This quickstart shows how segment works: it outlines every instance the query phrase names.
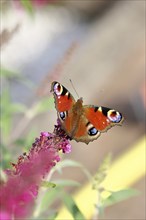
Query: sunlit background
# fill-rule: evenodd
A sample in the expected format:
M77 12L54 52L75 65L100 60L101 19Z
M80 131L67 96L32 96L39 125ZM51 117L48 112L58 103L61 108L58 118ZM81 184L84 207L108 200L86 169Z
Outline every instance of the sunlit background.
M51 81L56 80L63 84L71 93L75 99L78 99L77 95L70 82L70 78L80 97L83 97L84 104L91 104L108 107L121 112L125 119L123 125L115 127L110 130L106 133L102 134L100 138L88 145L72 141L72 153L63 157L81 162L93 175L97 170L99 165L109 152L112 153L112 160L115 160L128 150L134 148L137 142L141 140L145 134L145 87L145 1L73 1L40 1L34 0L32 8L17 1L11 1L3 0L1 3L2 20L1 27L1 65L4 76L2 76L2 90L3 102L7 100L5 89L9 90L11 103L17 103L21 104L19 113L12 112L13 117L11 129L7 124L2 138L2 142L11 156L7 161L15 161L22 152L30 146L23 146L23 141L19 141L16 146L14 141L27 137L31 144L35 137L39 136L41 131L53 131L54 124L56 124L57 115L52 95L50 92ZM140 195L117 204L106 209L104 219L145 219L145 193L144 176L140 176L131 187L140 191ZM56 174L56 178L66 178L76 180L84 185L87 179L81 170L69 167L64 169L62 175ZM47 97L49 102L44 101L40 114L35 114L35 106ZM10 123L5 119L11 115L11 106L5 105L10 112L5 117L4 123ZM130 163L127 163L124 172L129 172ZM137 166L136 162L139 155L135 155L135 167ZM75 189L70 189L73 194Z

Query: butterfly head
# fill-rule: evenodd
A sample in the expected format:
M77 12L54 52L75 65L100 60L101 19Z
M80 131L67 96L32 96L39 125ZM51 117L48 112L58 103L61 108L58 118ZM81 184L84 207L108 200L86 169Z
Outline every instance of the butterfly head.
M74 114L80 116L78 115L82 115L83 111L83 99L81 98L79 99L78 99L76 103L73 105L72 110Z

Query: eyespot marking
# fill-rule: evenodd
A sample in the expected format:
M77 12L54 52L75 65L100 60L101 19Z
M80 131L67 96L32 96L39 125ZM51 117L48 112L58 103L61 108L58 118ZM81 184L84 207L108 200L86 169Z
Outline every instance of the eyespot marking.
M110 120L111 121L115 123L119 123L122 119L122 114L114 110L109 110L107 114L107 115Z
M98 131L95 127L91 127L88 131L88 134L91 136L95 136L98 132Z
M86 125L88 134L90 136L99 136L100 134L100 132L88 121Z
M63 87L58 83L56 82L54 85L54 93L59 96L60 95L61 95L63 91Z
M67 115L67 112L65 111L63 112L59 112L59 116L62 121L64 121Z

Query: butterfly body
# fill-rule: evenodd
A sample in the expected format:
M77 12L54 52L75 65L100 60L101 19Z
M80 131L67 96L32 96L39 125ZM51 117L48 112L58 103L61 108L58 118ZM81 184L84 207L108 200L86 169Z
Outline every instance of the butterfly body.
M66 88L64 86L57 82L53 82L51 88L51 90L53 93L55 101L55 105L60 122L62 127L70 138L75 140L78 142L83 142L87 144L91 141L95 140L96 139L100 136L101 132L105 132L106 131L111 127L115 125L120 125L123 120L122 114L114 110L104 107L100 107L92 105L83 105L83 99L81 98L76 101Z

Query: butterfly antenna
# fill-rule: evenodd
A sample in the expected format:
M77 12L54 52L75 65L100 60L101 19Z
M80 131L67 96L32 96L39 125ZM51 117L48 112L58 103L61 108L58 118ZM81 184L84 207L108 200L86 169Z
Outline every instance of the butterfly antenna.
M73 88L75 92L78 97L79 98L80 98L73 84L71 79L70 78L70 82L72 86L72 88Z

